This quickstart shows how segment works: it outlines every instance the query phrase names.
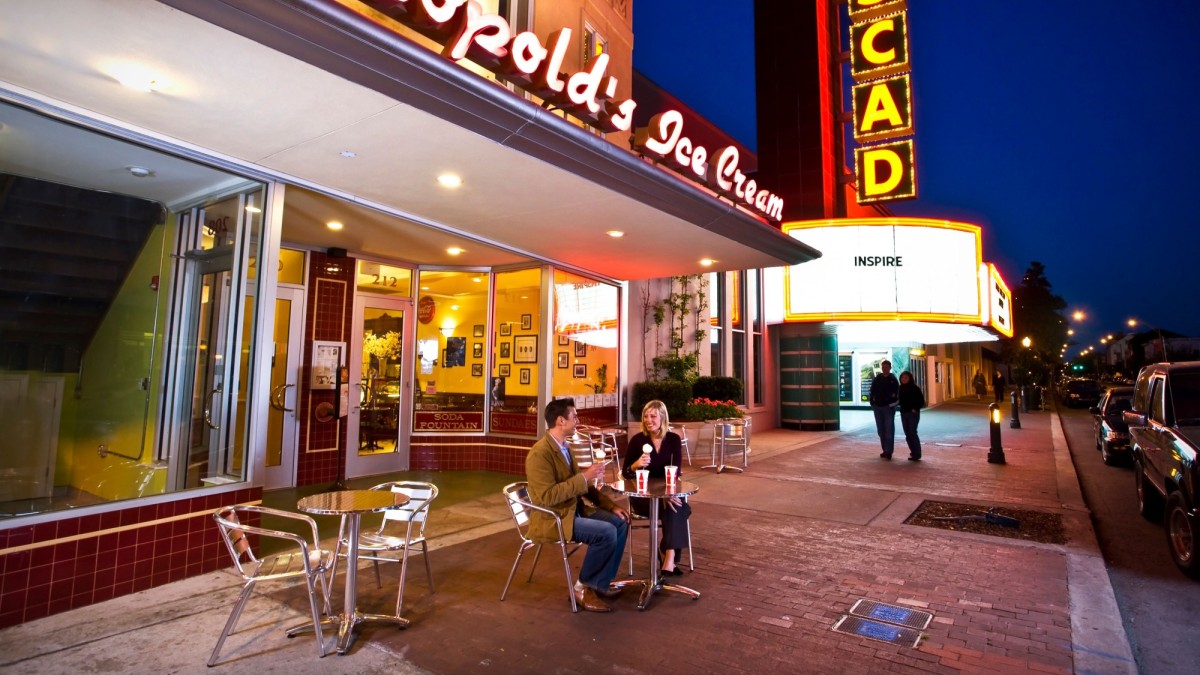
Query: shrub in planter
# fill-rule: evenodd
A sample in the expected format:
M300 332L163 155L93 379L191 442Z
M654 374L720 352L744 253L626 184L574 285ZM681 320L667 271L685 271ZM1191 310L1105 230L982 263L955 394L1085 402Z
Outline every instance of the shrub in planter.
M683 417L687 406L691 398L691 387L683 382L663 380L651 380L634 383L630 396L630 407L631 419L640 421L642 410L646 403L655 399L661 400L666 405L669 416L673 419Z
M717 401L743 401L744 385L740 379L724 376L703 376L696 379L692 385L692 397L701 398Z

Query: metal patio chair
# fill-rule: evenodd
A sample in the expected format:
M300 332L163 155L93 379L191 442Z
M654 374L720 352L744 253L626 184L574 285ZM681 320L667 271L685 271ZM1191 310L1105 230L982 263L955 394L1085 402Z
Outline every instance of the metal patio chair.
M395 562L401 565L395 616L401 616L409 555L414 548L418 548L425 565L430 592L434 593L434 587L428 553L425 529L431 504L438 494L438 487L431 482L409 481L390 481L372 487L371 490L389 490L407 495L410 499L405 505L383 511L379 528L375 531L362 533L359 538L359 560L372 560L378 585L382 587L379 562ZM345 558L344 548L349 548L344 529L340 528L334 551L337 556ZM388 553L398 554L398 558L386 555ZM338 563L334 560L334 572Z
M535 549L533 560L527 582L531 581L543 544L531 540L528 536L530 514L534 511L545 513L554 519L559 538L555 543L560 549L572 612L579 612L574 590L574 581L568 557L583 545L565 539L560 517L550 509L535 505L529 499L527 481L519 481L505 486L502 491L513 518L521 543L500 598L504 600L523 555L530 549Z
M258 583L303 578L306 583L314 630L320 656L325 656L326 652L318 602L318 583L325 613L330 614L328 581L326 575L334 558L333 553L320 548L317 526L313 519L303 514L250 505L234 505L217 510L213 515L235 566L245 583L207 663L209 667L216 664L221 649L227 637L232 634L238 620ZM250 524L260 522L263 515L300 521L308 524L311 530L311 541L300 535ZM259 557L255 553L250 540L250 535L288 541L295 545L294 550Z

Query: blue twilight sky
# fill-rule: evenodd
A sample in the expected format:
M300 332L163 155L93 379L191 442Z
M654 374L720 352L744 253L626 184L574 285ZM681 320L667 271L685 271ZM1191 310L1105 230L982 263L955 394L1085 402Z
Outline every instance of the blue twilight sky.
M912 52L918 199L891 205L897 214L947 218L976 223L984 227L984 254L1014 288L1032 260L1041 261L1055 293L1089 316L1077 328L1078 345L1067 353L1070 357L1105 333L1126 329L1126 319L1200 337L1200 205L1200 162L1194 128L1200 124L1200 87L1195 83L1200 64L1200 0L1070 2L1066 0L909 0L910 48ZM635 67L746 144L755 147L753 71L753 0L689 0L683 13L677 0L638 0L634 3Z

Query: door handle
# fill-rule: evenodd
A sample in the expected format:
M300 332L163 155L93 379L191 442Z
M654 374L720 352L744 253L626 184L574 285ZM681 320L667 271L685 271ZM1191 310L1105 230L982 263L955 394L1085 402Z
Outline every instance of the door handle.
M219 430L219 425L214 424L211 416L212 404L217 394L221 393L221 387L216 387L210 393L208 399L208 405L204 411L204 418L207 425L214 430Z
M273 389L271 395L271 406L276 410L283 412L293 412L293 408L287 408L283 400L287 389L295 384L281 384Z

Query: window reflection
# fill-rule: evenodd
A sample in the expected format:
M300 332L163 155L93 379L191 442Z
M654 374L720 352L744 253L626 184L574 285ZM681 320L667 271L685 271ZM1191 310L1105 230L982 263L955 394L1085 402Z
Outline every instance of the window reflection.
M554 277L554 334L552 391L555 398L574 398L582 423L596 426L616 423L618 419L618 398L619 296L617 287L562 271L556 271Z

